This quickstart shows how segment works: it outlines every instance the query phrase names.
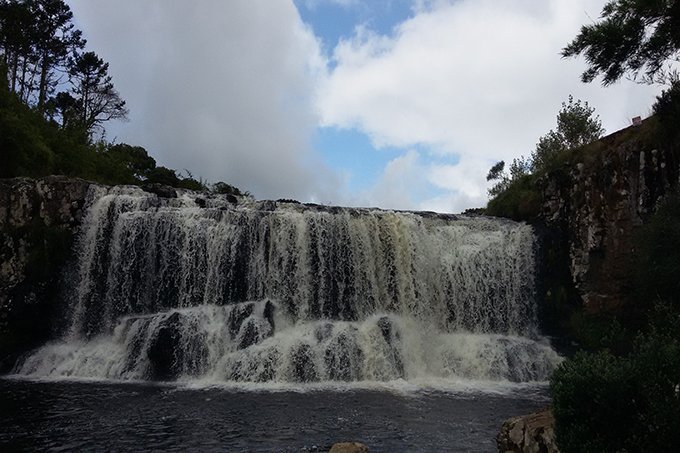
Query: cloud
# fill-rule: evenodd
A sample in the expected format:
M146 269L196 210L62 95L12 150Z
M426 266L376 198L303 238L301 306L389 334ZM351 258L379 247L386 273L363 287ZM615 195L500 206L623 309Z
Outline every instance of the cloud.
M179 169L188 169L195 175L214 181L224 180L260 197L293 197L307 200L322 199L337 189L338 177L320 161L308 142L317 123L311 93L326 69L316 37L302 22L292 2L256 0L229 2L215 0L195 2L156 0L136 1L68 0L79 25L88 39L88 47L110 62L110 71L121 94L127 100L131 112L129 123L111 127L109 137L145 146L160 164Z
M380 207L388 209L416 209L418 205L418 200L425 185L424 177L425 169L420 161L419 153L414 150L410 150L403 155L389 161L386 165L382 174L371 189L362 193L359 198L352 204L372 205L377 199L380 203Z
M561 59L559 53L590 17L599 17L603 0L555 0L540 2L525 0L475 0L414 2L414 16L398 26L389 37L360 27L352 38L339 43L333 53L334 67L316 95L322 125L343 128L356 128L370 136L374 145L408 148L417 145L428 150L421 158L429 176L423 182L442 190L443 194L420 201L419 206L436 206L442 210L457 209L464 202L477 207L485 204L487 184L484 177L489 167L498 160L510 161L521 154L528 155L533 149L538 138L555 126L555 115L569 94L588 101L596 108L607 130L611 132L628 125L631 117L648 112L659 87L640 86L626 81L605 90L596 84L584 85L578 81L584 62ZM461 159L459 165L437 164L437 155L456 155ZM376 202L391 204L390 197ZM387 179L392 170L387 168L383 177ZM376 197L384 193L376 189Z

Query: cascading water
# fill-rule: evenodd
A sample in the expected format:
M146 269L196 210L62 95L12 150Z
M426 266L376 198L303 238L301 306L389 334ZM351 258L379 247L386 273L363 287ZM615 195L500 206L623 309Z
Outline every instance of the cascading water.
M425 380L543 381L561 359L538 334L534 295L534 237L531 227L510 221L364 209L334 208L271 201L231 204L225 197L185 193L175 199L163 199L136 188L120 187L109 189L98 187L91 190L88 212L78 242L78 262L67 315L68 326L61 340L43 346L16 366L18 375L120 379L198 380L213 382L295 382Z

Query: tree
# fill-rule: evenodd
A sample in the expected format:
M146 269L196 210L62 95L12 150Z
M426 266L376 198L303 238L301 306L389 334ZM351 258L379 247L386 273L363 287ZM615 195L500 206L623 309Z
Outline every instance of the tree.
M238 188L222 181L218 181L212 185L212 191L219 194L225 194L239 196L250 196L250 193L247 191L243 192Z
M508 189L512 182L516 181L525 176L531 173L531 160L522 156L519 158L514 158L509 168L509 176L505 171L505 162L503 161L497 162L489 171L486 177L487 181L497 181L488 191L489 195L493 197L497 196Z
M63 129L76 127L79 123L79 102L69 92L59 92L52 100L51 109L55 110L61 118L61 126Z
M4 55L2 55L7 73L9 91L18 94L21 99L25 101L25 96L31 91L33 80L31 76L31 71L37 60L33 47L35 42L35 33L34 19L31 10L26 2L19 3L15 2L1 1L0 6L0 47Z
M604 133L599 116L593 116L595 109L589 106L587 102L582 103L581 99L574 102L573 96L570 95L567 103L562 102L562 107L557 116L557 130L551 130L544 136L540 138L532 155L530 167L532 171L541 171L547 168L556 155L564 151L574 149L585 145L600 138Z
M77 54L73 59L69 73L73 87L73 92L77 97L81 125L91 134L95 129L100 128L104 122L114 119L126 119L128 112L124 102L114 87L111 76L108 75L109 64L105 62L93 52L87 52L83 54Z
M35 22L36 34L36 50L39 60L39 72L38 97L37 106L39 111L44 111L46 101L49 95L58 83L54 76L54 70L64 66L68 61L69 54L83 48L85 44L81 31L74 28L72 21L73 15L68 5L61 0L32 0L28 2L32 7Z
M180 184L180 180L177 175L175 171L162 166L151 169L146 180L147 183L157 183L166 185L176 187Z
M589 67L582 75L583 82L590 82L598 76L603 74L603 85L609 85L617 81L625 74L629 74L635 79L643 72L645 82L650 83L655 80L655 76L663 75L663 64L670 60L680 61L680 0L610 0L603 8L600 21L590 25L584 25L575 39L562 50L563 57L571 57L584 54Z
M487 205L487 213L491 215L507 217L517 220L532 220L539 214L541 205L541 194L536 185L537 177L553 168L558 157L567 151L580 147L598 139L605 132L598 117L594 115L594 109L580 100L575 101L570 94L568 102L562 103L562 107L557 116L557 128L539 139L535 149L529 158L522 156L513 160L507 174L504 170L506 164L501 160L490 169L486 180L497 182L487 191L492 198Z
M111 158L125 167L130 172L132 176L138 180L146 179L156 166L156 162L154 158L148 155L146 149L140 146L134 146L123 143L109 146L106 152Z
M499 161L491 167L487 175L486 180L489 181L495 180L499 179L502 175L504 171L505 163L504 161Z
M72 22L73 14L63 0L0 0L0 44L8 73L9 90L16 93L23 102L34 102L41 113L45 112L49 97L60 81L59 73L66 70L66 65L70 54L84 47L85 43L80 30L76 30Z

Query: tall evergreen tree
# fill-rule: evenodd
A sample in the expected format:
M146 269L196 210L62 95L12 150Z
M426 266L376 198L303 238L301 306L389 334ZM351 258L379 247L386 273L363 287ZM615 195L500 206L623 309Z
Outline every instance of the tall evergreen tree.
M73 87L73 93L76 97L78 113L80 117L80 124L91 134L97 129L101 129L104 122L114 119L126 119L128 111L123 100L115 89L111 78L108 74L109 64L101 59L93 51L75 55L72 61L69 73Z
M84 47L85 43L80 30L75 29L72 19L73 15L68 5L62 0L29 0L34 15L37 38L36 49L39 58L38 65L39 75L37 107L40 111L44 111L46 101L59 80L55 76L55 70L63 67L67 64L69 55L73 52Z
M0 0L0 46L5 64L10 92L14 92L23 101L37 106L40 112L44 113L51 93L61 80L59 73L65 73L69 55L84 47L85 43L80 30L75 29L72 19L73 15L68 5L62 0Z
M2 57L7 71L8 87L10 91L16 93L23 101L31 91L33 78L31 74L36 61L36 57L34 49L35 37L34 21L31 10L27 2L18 2L0 1L0 47L2 51Z

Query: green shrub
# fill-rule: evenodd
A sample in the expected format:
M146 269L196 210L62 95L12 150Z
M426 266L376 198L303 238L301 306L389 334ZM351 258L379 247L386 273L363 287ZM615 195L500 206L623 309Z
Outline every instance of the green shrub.
M671 85L669 89L663 91L661 95L657 97L656 103L653 106L653 110L659 121L661 130L665 137L671 140L676 139L680 136L680 80L675 80Z
M625 357L618 357L607 351L592 353L581 352L573 358L562 363L552 376L551 383L558 446L564 452L666 451L680 442L680 342L676 336L658 329L638 339L632 353Z
M628 361L617 358L607 351L602 351L594 354L580 353L570 360L563 362L554 373L551 380L551 390L553 398L553 409L556 421L556 434L559 447L563 452L580 451L604 452L609 451L620 451L626 449L628 436L637 429L635 422L637 388L633 375L633 371Z
M680 194L672 193L664 198L660 203L656 211L638 232L636 236L637 249L635 271L638 310L643 309L650 309L651 305L659 301L679 300L680 290Z
M541 206L541 195L534 182L535 176L526 174L509 181L507 187L491 200L489 201L486 211L488 215L501 217L505 217L520 221L530 221L535 219L539 215Z

